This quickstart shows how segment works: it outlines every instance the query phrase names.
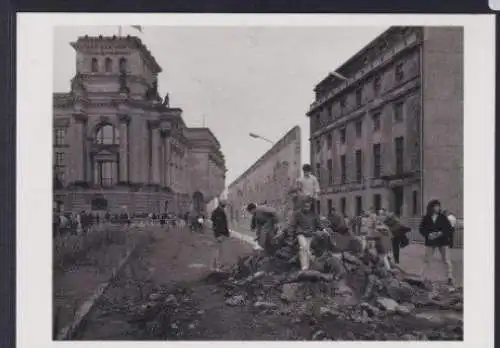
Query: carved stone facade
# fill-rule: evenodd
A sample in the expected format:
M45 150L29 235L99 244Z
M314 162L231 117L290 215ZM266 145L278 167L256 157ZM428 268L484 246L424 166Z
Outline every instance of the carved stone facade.
M441 200L445 208L462 218L463 209L463 28L429 27L391 27L353 56L336 71L348 79L346 81L331 73L315 87L316 98L307 114L310 119L311 163L319 178L322 193L320 205L321 213L326 214L331 206L351 217L369 208L385 208L398 213L407 220L419 217L430 199L436 198Z
M56 203L65 211L98 210L108 210L113 213L127 210L131 213L150 212L169 212L182 213L187 211L193 196L197 191L201 192L205 203L224 189L225 163L217 138L206 128L195 141L191 141L190 135L192 130L184 124L181 108L175 108L162 101L158 93L157 75L162 71L154 58L137 37L80 37L72 46L76 49L77 72L71 83L70 93L54 93L54 191ZM214 169L206 163L206 171L199 170L194 175L191 166L200 152L217 159ZM97 206L93 203L104 200L106 206ZM214 176L207 180L208 173Z

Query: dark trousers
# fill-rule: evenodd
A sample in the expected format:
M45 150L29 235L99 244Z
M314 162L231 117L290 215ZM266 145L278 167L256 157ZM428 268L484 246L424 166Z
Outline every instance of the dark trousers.
M397 264L399 264L400 246L400 239L397 237L392 237L392 249L394 258L394 262Z

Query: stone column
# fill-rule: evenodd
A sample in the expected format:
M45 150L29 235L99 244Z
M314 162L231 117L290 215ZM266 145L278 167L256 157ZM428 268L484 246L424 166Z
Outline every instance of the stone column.
M119 170L120 176L120 182L129 182L128 164L129 160L128 147L128 130L129 116L121 114L123 115L119 115L120 125L119 131L120 137L119 151L120 161L120 166Z
M146 128L144 124L144 120L138 115L134 115L131 119L129 124L130 130L129 139L126 140L130 143L129 150L130 148L130 163L128 177L130 182L136 183L147 182L142 176L142 167L146 167L147 171L147 151L143 151L142 138L143 132L142 128Z
M171 149L171 158L170 162L171 162L170 168L171 172L171 185L174 191L176 191L176 187L177 173L176 164L177 156L176 151L174 146L174 149Z
M153 184L160 184L160 169L159 165L160 159L160 152L159 154L160 146L160 137L159 130L153 127L152 132L152 180Z
M167 143L167 181L169 186L172 187L173 181L173 156L172 145L170 141L170 139Z
M165 143L166 141L163 132L161 132L160 135L160 180L160 184L163 188L165 185Z
M72 170L72 181L76 182L85 180L84 165L85 158L84 147L84 124L87 117L84 113L80 113L73 114L74 122L73 131L72 133L73 139L71 140L73 148L71 155L73 157Z

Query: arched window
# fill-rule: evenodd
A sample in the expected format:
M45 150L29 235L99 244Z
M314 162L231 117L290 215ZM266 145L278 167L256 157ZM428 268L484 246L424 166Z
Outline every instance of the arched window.
M119 61L119 69L120 73L126 73L127 71L127 62L126 58L121 57Z
M108 145L112 144L116 145L119 144L119 132L117 128L111 125L107 124L98 128L96 135L95 142L98 144L104 144Z
M98 62L97 58L92 58L91 65L91 71L94 72L98 72Z
M112 72L112 62L111 57L110 59L109 57L105 59L105 72L110 73L108 72Z

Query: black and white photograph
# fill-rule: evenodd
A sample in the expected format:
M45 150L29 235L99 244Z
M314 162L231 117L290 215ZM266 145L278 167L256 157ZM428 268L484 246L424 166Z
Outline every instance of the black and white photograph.
M488 47L494 22L490 16L428 16L406 20L400 16L313 16L256 20L251 16L208 22L158 15L113 16L101 15L76 16L74 21L58 15L40 30L40 38L49 35L44 55L27 57L17 69L46 69L42 76L19 84L31 86L25 98L41 93L23 109L27 119L38 119L23 128L24 150L40 148L35 162L24 166L22 184L38 193L24 210L39 207L36 217L25 226L32 238L22 255L47 278L41 296L49 296L36 316L43 322L44 337L54 341L204 341L453 341L457 344L483 342L464 338L465 327L486 331L476 327L484 314L465 311L488 294L481 281L493 282L493 266L483 264L494 231L482 217L494 211L477 200L484 196L490 175L472 178L490 165L486 156L492 156L493 128L493 96L494 50ZM36 33L36 22L26 17L20 26L21 52L37 52L26 40L27 33ZM28 312L26 326L35 321L34 299L22 305ZM36 187L50 179L47 194ZM28 280L21 282L21 288L29 289Z

